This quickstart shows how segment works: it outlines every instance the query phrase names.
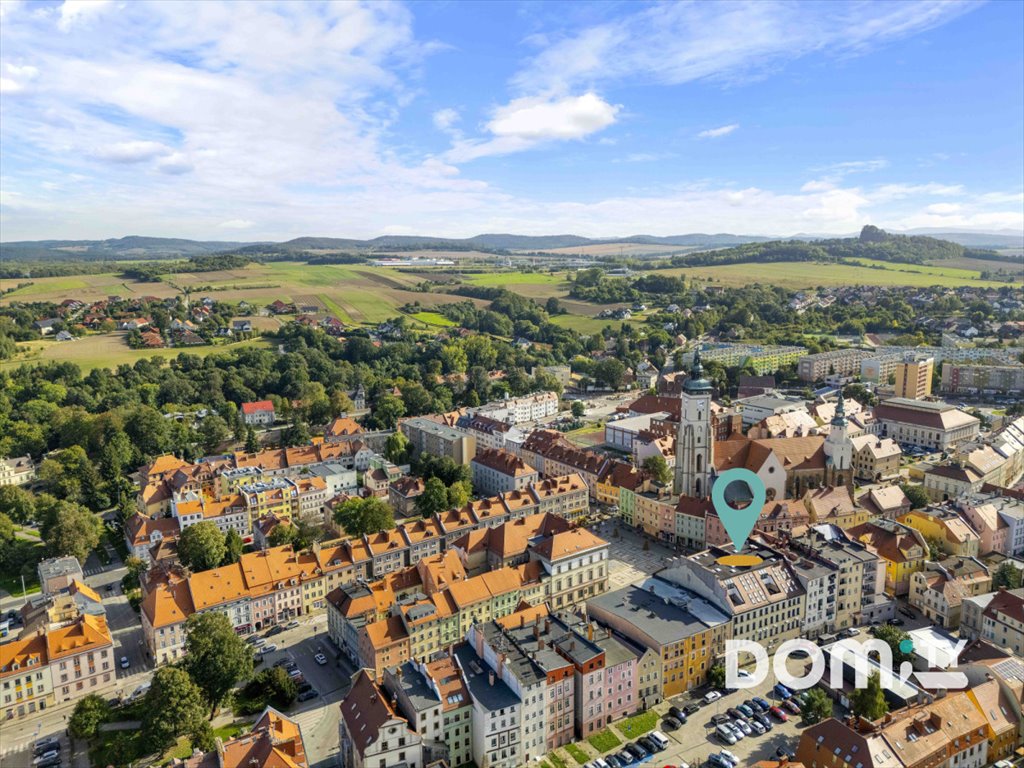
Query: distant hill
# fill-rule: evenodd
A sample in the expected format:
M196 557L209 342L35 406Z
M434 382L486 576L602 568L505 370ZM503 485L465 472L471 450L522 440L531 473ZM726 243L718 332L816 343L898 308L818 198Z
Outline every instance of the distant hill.
M156 259L179 258L205 255L237 249L252 244L244 242L201 241L173 238L160 238L137 236L127 236L122 238L94 241L86 240L55 240L8 242L0 243L0 258L13 261L46 261L63 260L99 261L137 259Z
M892 234L868 224L857 237L813 240L796 239L749 243L730 248L711 251L701 251L672 257L672 263L681 266L702 266L744 263L765 263L787 261L830 261L839 262L850 259L867 259L916 264L960 258L965 256L995 261L1006 261L1010 259L991 250L972 249L951 241L927 236Z
M145 260L179 259L229 252L259 258L277 254L292 257L313 253L363 253L422 250L479 251L497 253L522 252L541 252L592 245L633 244L725 249L717 252L717 259L769 257L780 249L780 244L809 245L823 250L813 252L837 258L851 255L844 243L860 240L856 236L843 238L802 234L783 240L760 236L696 233L662 237L639 234L618 238L588 238L569 234L532 236L503 233L487 233L468 238L443 238L427 236L387 235L367 240L308 236L281 242L196 241L187 239L134 236L103 240L49 240L0 243L0 258L13 262ZM1003 231L997 233L920 231L906 234L886 234L885 244L858 245L857 254L876 258L919 261L928 258L950 258L964 254L965 249L1024 248L1024 235ZM678 257L687 263L704 258L706 253ZM998 258L994 252L986 251L980 258Z

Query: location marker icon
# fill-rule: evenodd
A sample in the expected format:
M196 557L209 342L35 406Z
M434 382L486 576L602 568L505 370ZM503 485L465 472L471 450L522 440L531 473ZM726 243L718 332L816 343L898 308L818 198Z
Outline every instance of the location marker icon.
M721 473L716 479L712 487L712 503L719 518L733 543L737 553L741 552L758 519L766 500L766 489L762 480L753 472L744 468L734 468Z

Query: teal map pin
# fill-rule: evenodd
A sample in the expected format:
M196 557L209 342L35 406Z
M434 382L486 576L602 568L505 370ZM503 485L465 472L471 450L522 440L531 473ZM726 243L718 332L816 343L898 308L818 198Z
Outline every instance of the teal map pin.
M762 480L753 472L744 468L734 468L721 473L716 479L712 487L712 501L714 508L734 545L737 553L742 550L759 517L766 500L766 489ZM747 506L741 509L731 506L730 501L737 502L748 501Z

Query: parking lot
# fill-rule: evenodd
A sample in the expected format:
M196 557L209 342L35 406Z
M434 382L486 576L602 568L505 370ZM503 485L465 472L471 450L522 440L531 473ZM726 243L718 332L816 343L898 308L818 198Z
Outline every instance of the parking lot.
M308 760L311 766L334 766L338 764L338 720L340 716L339 702L349 690L351 677L355 671L346 660L338 658L338 651L329 640L326 631L326 615L303 618L300 625L267 637L267 642L278 646L277 650L264 654L262 663L256 667L257 672L285 659L293 661L306 679L320 695L306 701L295 703L287 714L301 726ZM327 657L327 665L316 664L315 655L321 652Z
M705 687L664 702L654 707L660 716L657 728L668 737L670 744L666 750L657 754L652 763L659 765L678 765L685 763L691 766L702 765L709 755L726 749L739 757L741 766L751 765L760 760L776 759L776 749L781 747L794 752L801 733L807 726L800 716L790 714L787 722L780 722L774 716L768 715L774 728L766 734L747 736L733 745L727 745L715 736L712 718L716 715L726 715L727 710L755 696L759 696L774 704L780 703L771 690L777 681L774 674L770 672L764 681L751 688L725 694L715 702L701 706L700 710L689 717L686 723L672 731L665 726L664 716L672 704L683 709L688 705L699 702L709 689ZM791 659L789 667L794 674L801 674L803 662ZM836 709L837 717L842 712Z

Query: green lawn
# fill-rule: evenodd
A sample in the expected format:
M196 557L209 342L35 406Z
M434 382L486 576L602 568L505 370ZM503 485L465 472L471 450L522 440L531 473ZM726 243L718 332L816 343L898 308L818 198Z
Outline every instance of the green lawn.
M622 742L614 733L607 729L588 737L588 741L598 752L603 753L607 752L620 746Z
M580 747L575 744L570 744L565 747L566 752L581 766L588 762L588 756Z
M547 758L550 762L553 768L567 768L567 763L558 753L553 751L553 752L549 754Z
M626 739L634 739L652 730L656 727L658 720L658 716L656 712L652 711L648 711L623 720L617 727Z
M409 316L423 323L431 326L452 327L456 325L456 323L438 312L422 311Z

